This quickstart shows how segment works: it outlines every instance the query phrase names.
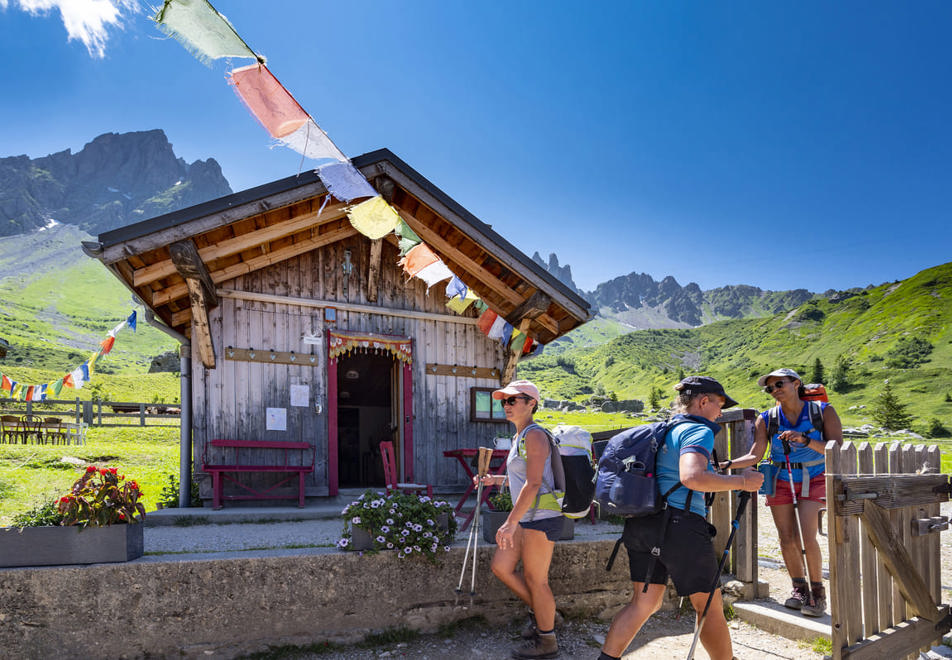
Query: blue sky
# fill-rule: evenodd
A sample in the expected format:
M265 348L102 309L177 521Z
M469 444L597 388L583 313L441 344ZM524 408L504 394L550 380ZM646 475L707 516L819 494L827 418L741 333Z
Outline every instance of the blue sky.
M768 289L807 288L816 291L889 282L948 261L952 236L952 39L952 4L945 2L522 2L469 3L458 1L357 2L217 0L214 4L342 150L351 157L386 146L527 254L556 252L582 289L635 270L710 287L744 283ZM0 155L42 156L68 147L76 151L98 134L163 128L178 154L189 161L214 157L236 191L296 173L302 157L271 142L225 82L226 61L206 67L153 27L148 6L129 0L90 0L90 7L119 9L89 31L89 45L69 36L58 9L37 13L26 9L59 0L0 0L0 57L8 63L1 72Z

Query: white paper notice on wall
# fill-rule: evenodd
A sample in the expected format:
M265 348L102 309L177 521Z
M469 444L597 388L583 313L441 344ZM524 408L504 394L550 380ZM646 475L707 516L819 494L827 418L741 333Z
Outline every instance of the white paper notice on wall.
M294 407L309 407L309 385L290 385L290 405Z
M287 413L286 408L266 408L266 430L273 431L287 431Z

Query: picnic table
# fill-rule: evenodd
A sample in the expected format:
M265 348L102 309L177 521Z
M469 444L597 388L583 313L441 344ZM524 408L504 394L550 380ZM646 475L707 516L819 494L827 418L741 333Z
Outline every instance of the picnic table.
M462 449L444 450L443 455L449 458L455 458L463 468L467 475L467 487L454 510L454 514L458 514L471 494L476 488L473 479L475 473L472 469L473 461L478 455L478 448L460 448ZM490 465L490 473L494 475L504 474L506 466L506 459L510 450L493 449ZM479 505L488 501L491 492L491 488L483 488L481 502L477 502L473 509L460 527L460 531L465 530L472 520Z

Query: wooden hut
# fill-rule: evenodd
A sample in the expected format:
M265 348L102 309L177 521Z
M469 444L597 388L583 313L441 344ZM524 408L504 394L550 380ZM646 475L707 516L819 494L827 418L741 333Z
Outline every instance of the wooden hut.
M307 442L316 451L316 468L304 481L307 496L337 495L338 489L384 485L378 443L393 440L402 479L432 484L439 491L459 487L465 477L456 462L444 457L443 450L483 445L510 431L487 406L488 392L513 375L518 357L480 330L472 307L459 315L446 308L445 281L428 290L423 280L407 278L399 265L398 237L370 240L351 227L343 203L329 197L317 174L307 172L99 235L99 244L84 244L87 253L102 261L167 327L189 339L193 369L191 394L193 457L196 477L201 477L201 459L213 439ZM354 164L411 228L490 308L543 345L590 319L589 304L388 150L379 150L353 159Z

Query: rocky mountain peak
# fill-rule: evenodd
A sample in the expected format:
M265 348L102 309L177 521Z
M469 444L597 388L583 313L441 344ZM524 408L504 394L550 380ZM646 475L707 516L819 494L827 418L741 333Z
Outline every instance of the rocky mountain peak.
M232 193L217 162L212 159L187 163L176 155L163 130L156 129L129 133L109 133L98 136L73 155L70 149L34 159L24 156L0 158L0 235L23 233L46 225L51 218L61 223L74 224L93 234Z

